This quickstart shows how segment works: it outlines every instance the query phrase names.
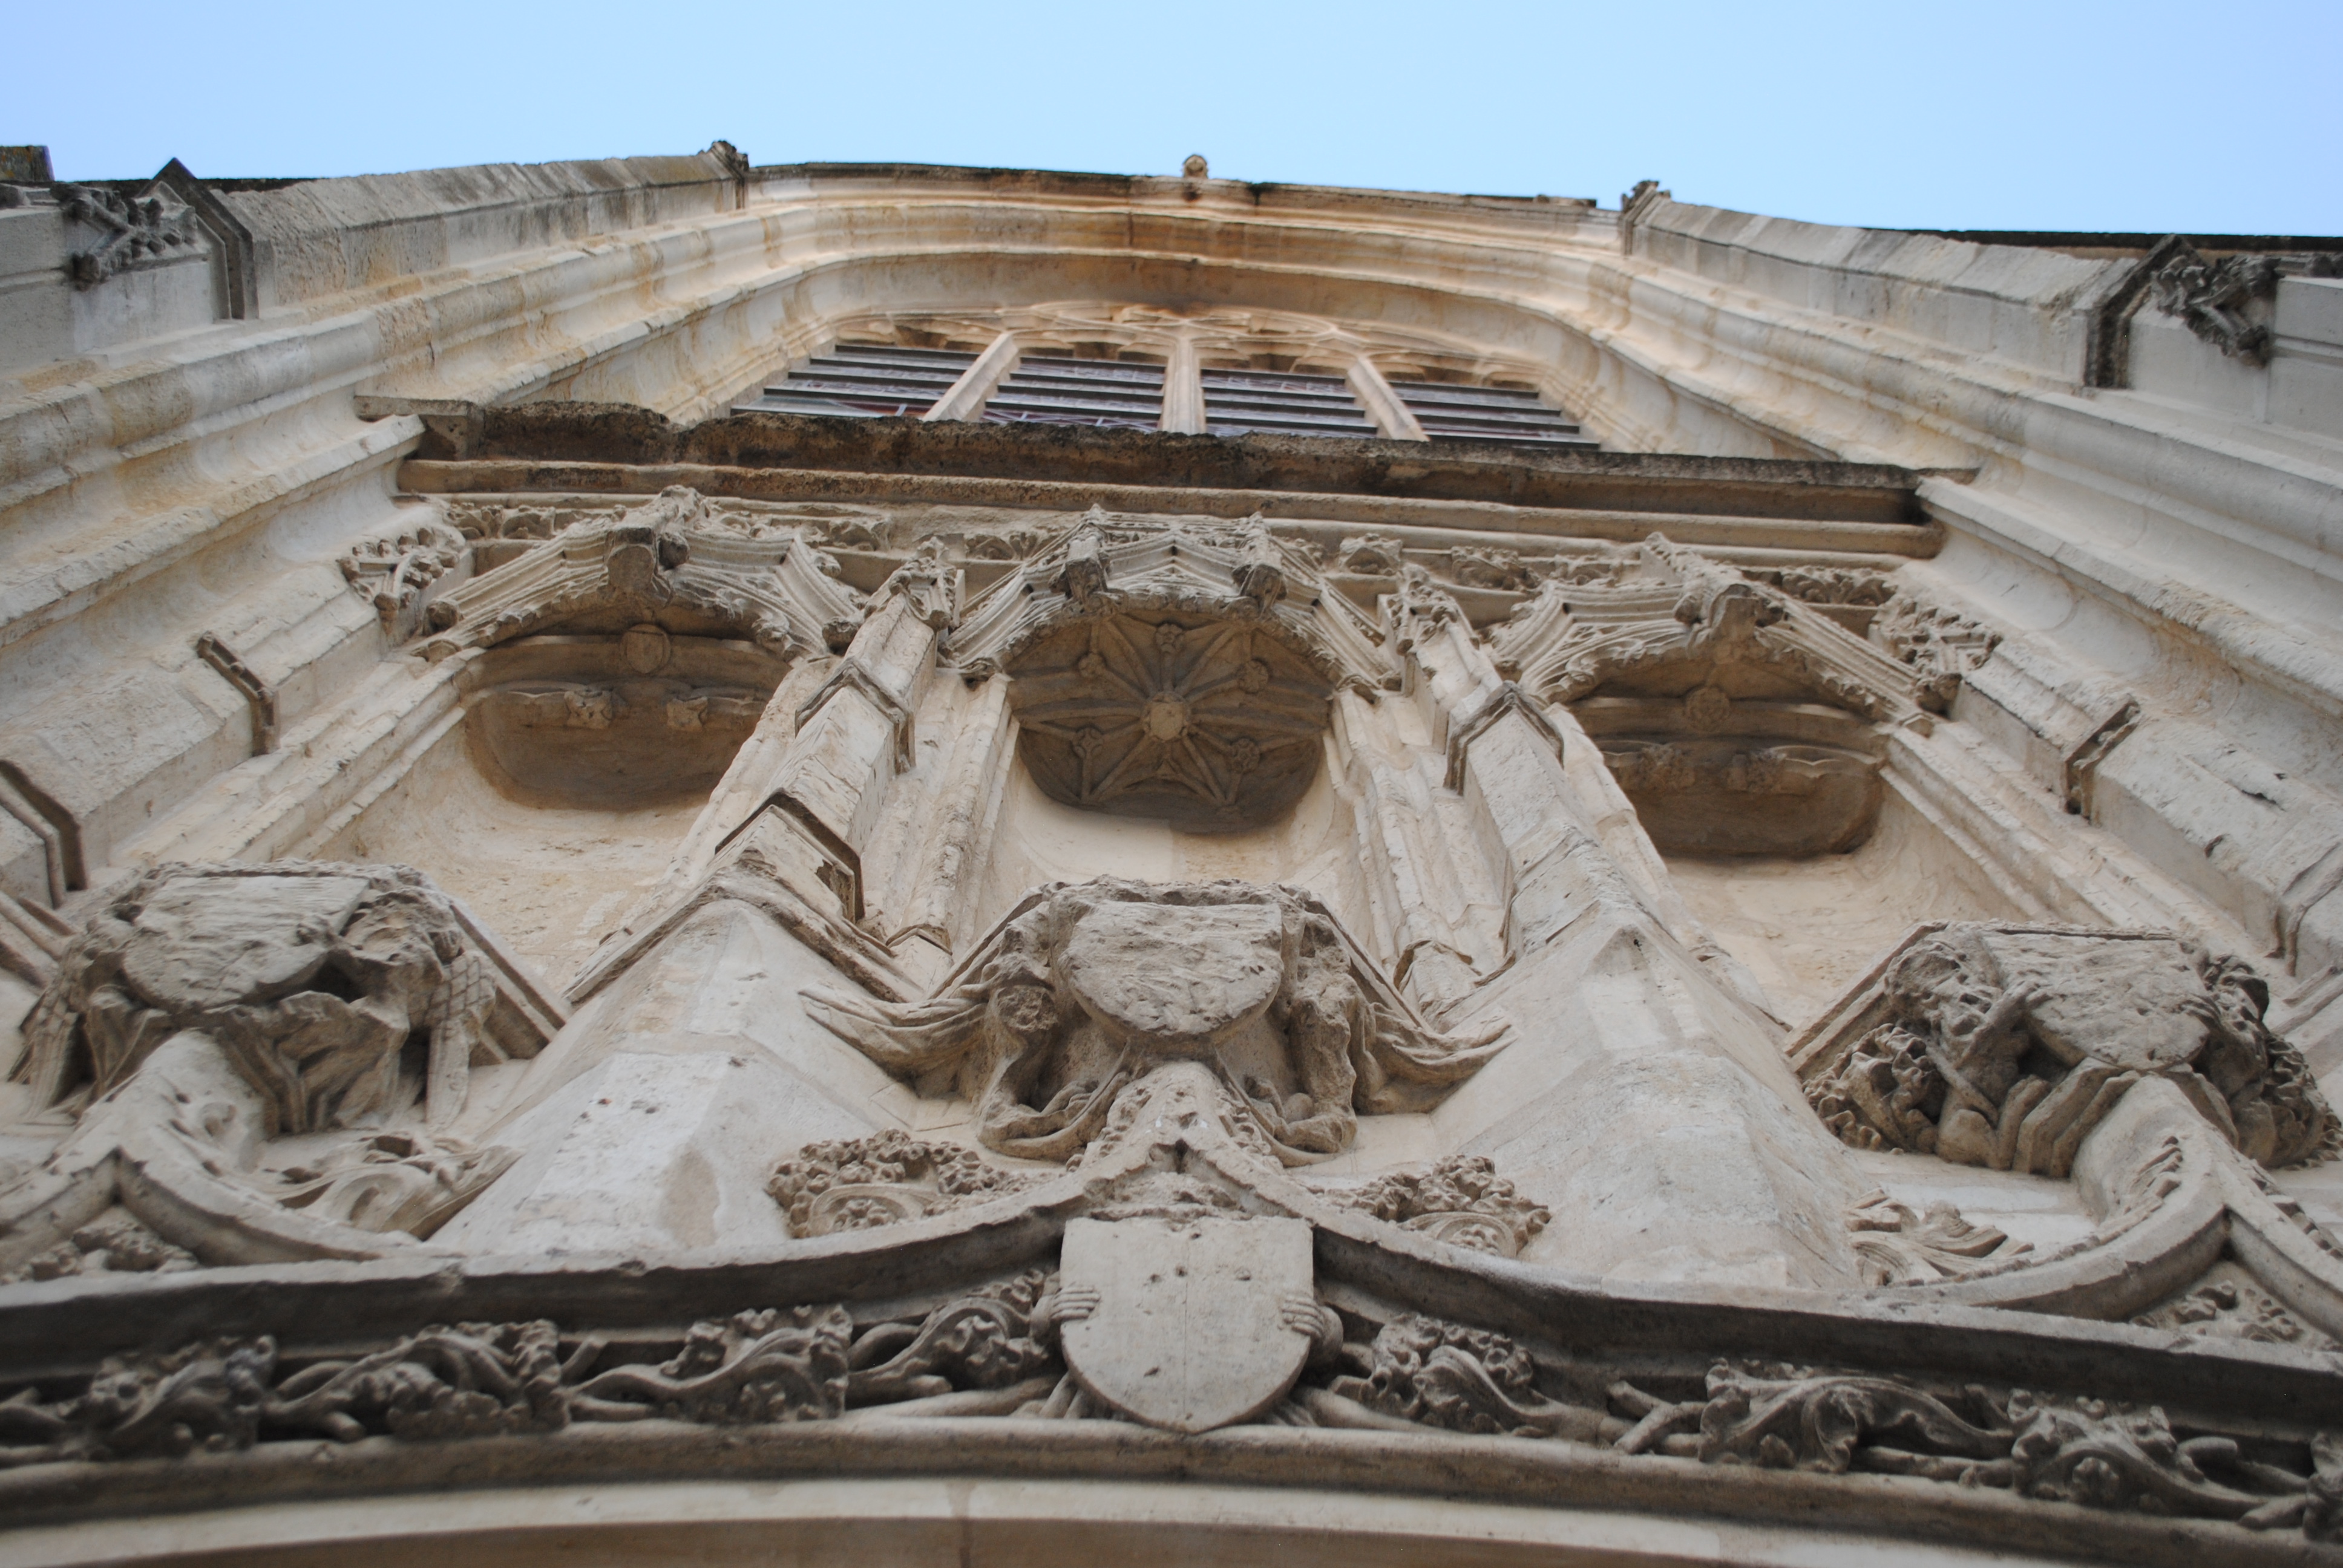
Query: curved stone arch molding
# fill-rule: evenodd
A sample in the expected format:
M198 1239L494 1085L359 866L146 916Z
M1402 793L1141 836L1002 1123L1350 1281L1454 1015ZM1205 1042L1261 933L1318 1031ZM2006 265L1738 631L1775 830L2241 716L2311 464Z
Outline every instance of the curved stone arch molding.
M1554 1412L1633 1381L1698 1382L1704 1369L1735 1357L1848 1371L1787 1374L1871 1391L1946 1391L1966 1382L2049 1384L2084 1398L2172 1405L2199 1428L2288 1432L2318 1425L2340 1374L2332 1358L2282 1346L2204 1342L2175 1359L2166 1332L1933 1302L1842 1300L1751 1287L1614 1286L1572 1272L1463 1251L1321 1201L1172 1105L1141 1135L1037 1190L909 1223L820 1237L762 1256L569 1257L550 1272L536 1259L388 1257L325 1267L65 1281L25 1289L17 1305L23 1343L39 1345L43 1378L150 1342L159 1316L205 1323L206 1332L371 1347L428 1323L543 1314L566 1340L708 1315L743 1302L850 1302L858 1322L910 1322L1016 1269L1048 1268L1072 1221L1149 1195L1131 1184L1167 1178L1166 1154L1184 1155L1182 1179L1244 1195L1253 1214L1310 1223L1312 1289L1352 1334L1414 1317L1513 1342L1542 1372L1531 1407ZM1876 1476L1665 1458L1603 1432L1488 1432L1386 1416L1305 1388L1297 1398L1320 1421L1301 1427L1256 1424L1202 1439L1148 1432L1121 1422L1000 1422L1036 1385L849 1410L842 1418L707 1433L689 1420L495 1436L329 1447L280 1439L198 1461L123 1459L0 1473L0 1500L25 1507L82 1507L109 1476L166 1510L447 1484L478 1456L535 1482L708 1473L713 1454L749 1454L753 1473L885 1470L911 1453L922 1468L985 1467L1042 1444L1057 1474L1124 1474L1163 1444L1184 1478L1240 1465L1250 1483L1288 1486L1366 1466L1381 1486L1449 1491L1467 1473L1473 1490L1547 1507L1581 1503L1745 1516L1752 1510L1827 1511L1839 1524L2039 1550L2053 1539L2147 1562L2300 1560L2297 1538L2108 1507L2080 1511L1939 1475Z
M501 403L546 397L640 402L685 421L717 416L776 367L817 352L849 325L872 319L870 300L908 268L941 286L923 290L917 306L925 313L976 316L998 307L1011 311L1086 296L1112 304L1172 297L1242 301L1241 308L1348 322L1373 321L1399 296L1412 306L1393 315L1443 322L1422 336L1452 352L1532 366L1531 383L1611 447L1637 450L1681 448L1688 438L1725 456L1815 457L1841 456L1781 427L1749 400L1684 387L1674 366L1630 352L1588 315L1593 268L1615 261L1612 254L1559 249L1525 251L1527 269L1584 267L1587 275L1554 281L1550 296L1466 286L1389 271L1291 265L1176 250L1076 246L1006 249L1018 265L1004 272L1002 248L878 249L775 267L762 278L715 291L649 336L582 352L556 370L542 364L475 382L450 381L441 363L435 397ZM857 300L853 313L830 317L816 307L779 337L760 333L752 347L686 388L642 386L629 368L638 355L651 358L670 335L694 331L704 339L722 310L770 307L776 288L810 301L833 295ZM1697 437L1682 430L1687 409L1700 417ZM954 277L965 278L965 303L950 298ZM1510 343L1521 347L1492 350L1474 346Z
M2152 1081L2136 1085L2087 1141L2077 1160L2076 1177L2102 1214L2101 1233L2045 1259L2015 1261L1999 1271L1941 1283L1886 1288L1875 1294L1886 1299L1938 1302L2111 1321L2124 1321L2186 1288L2225 1257L2237 1262L2281 1303L2328 1335L2343 1338L2343 1246L2280 1209L2265 1178L2208 1126L2195 1107L2170 1083Z

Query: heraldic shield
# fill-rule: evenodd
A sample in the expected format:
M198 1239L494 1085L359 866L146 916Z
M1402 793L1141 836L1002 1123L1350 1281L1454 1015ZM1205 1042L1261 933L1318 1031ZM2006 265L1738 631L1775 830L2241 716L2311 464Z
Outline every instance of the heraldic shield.
M1088 1315L1064 1322L1061 1331L1067 1365L1087 1392L1135 1420L1172 1431L1197 1433L1251 1420L1282 1400L1298 1377L1312 1349L1312 1336L1292 1326L1291 1303L1314 1300L1311 1227L1292 1218L1209 1218L1183 1221L1136 1217L1114 1221L1073 1219L1065 1232L1061 1266L1062 1298Z

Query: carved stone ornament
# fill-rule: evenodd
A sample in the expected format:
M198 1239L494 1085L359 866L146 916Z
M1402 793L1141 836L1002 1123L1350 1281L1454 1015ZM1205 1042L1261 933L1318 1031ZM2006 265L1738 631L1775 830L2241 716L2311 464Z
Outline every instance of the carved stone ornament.
M1386 1173L1357 1187L1318 1186L1313 1189L1331 1201L1373 1214L1377 1218L1453 1245L1507 1257L1518 1255L1523 1246L1553 1221L1551 1211L1518 1194L1512 1182L1497 1177L1493 1161L1481 1156L1451 1156L1439 1161L1427 1171Z
M1574 703L1594 695L1683 699L1706 688L1734 702L1824 703L1874 721L1904 722L1921 708L1942 711L1946 699L1891 657L1792 596L1654 535L1644 543L1636 567L1613 585L1548 582L1491 637L1493 656L1544 700Z
M361 1231L428 1234L510 1163L508 1151L472 1149L439 1132L464 1107L473 1064L534 1053L557 1025L419 872L398 867L286 861L268 865L164 865L146 873L109 902L67 948L25 1024L26 1050L12 1074L40 1105L80 1119L48 1161L0 1191L0 1268L71 1239L85 1253L118 1251L110 1242L86 1246L84 1230L119 1196L133 1214L208 1261L365 1253ZM283 1138L293 1154L271 1158L268 1146ZM140 1172L135 1183L119 1177L126 1160Z
M947 1085L974 1103L979 1141L1011 1157L1065 1161L1098 1137L1121 1091L1168 1063L1198 1062L1210 1069L1281 1161L1292 1166L1335 1155L1351 1145L1358 1114L1427 1109L1489 1059L1501 1027L1469 1040L1442 1035L1426 1027L1314 898L1295 889L1236 882L1150 884L1102 879L1081 885L1052 884L1028 895L929 1001L897 1006L829 990L804 992L809 1013L895 1076L934 1091Z
M951 655L965 671L1007 671L1021 752L1037 784L1053 799L1085 809L1172 819L1205 831L1256 825L1285 810L1316 776L1330 695L1339 686L1377 689L1390 668L1368 621L1342 594L1325 588L1312 556L1274 539L1261 524L1123 523L1095 508L1076 528L992 586L951 636Z
M2258 367L2268 362L2273 339L2270 327L2248 320L2244 310L2249 302L2274 295L2281 275L2281 264L2276 256L2236 254L2213 262L2182 243L2149 279L2147 295L2159 311L2180 317L2195 335L2219 348L2224 355Z
M101 232L104 237L90 248L72 253L66 267L76 288L89 288L110 278L145 258L163 256L199 245L200 233L193 209L152 194L134 199L100 187L68 186L58 188L58 206L65 216Z
M776 1168L767 1189L788 1212L794 1235L811 1236L874 1227L917 1218L950 1207L1011 1194L1032 1184L1037 1175L989 1166L974 1150L959 1145L914 1140L900 1131L891 1131L865 1138L809 1144Z
M1282 1399L1308 1362L1321 1324L1312 1283L1311 1227L1298 1219L1239 1216L1231 1218L1073 1220L1068 1223L1061 1259L1060 1332L1068 1368L1086 1393L1143 1424L1198 1433L1252 1420Z
M2217 956L2171 933L1951 923L1917 931L1885 963L1864 995L1825 1017L1825 1033L1799 1050L1808 1097L1830 1128L1850 1145L1931 1152L1954 1162L2065 1176L2082 1141L2133 1084L2151 1076L2167 1079L2242 1152L2272 1168L2318 1156L2334 1121L2300 1052L2264 1026L2268 987L2242 960Z
M618 634L649 624L678 636L745 639L782 658L825 651L824 628L841 618L859 618L855 596L836 580L836 566L795 528L775 531L712 507L696 490L676 486L622 515L582 513L553 537L499 567L432 598L425 614L433 633L421 650L435 660L467 648L489 647L548 630Z

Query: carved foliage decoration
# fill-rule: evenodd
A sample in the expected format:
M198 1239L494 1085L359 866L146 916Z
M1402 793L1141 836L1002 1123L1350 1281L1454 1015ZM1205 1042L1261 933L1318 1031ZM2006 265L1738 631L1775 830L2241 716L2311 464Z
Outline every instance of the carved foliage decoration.
M1095 1321L1101 1291L1031 1270L898 1315L859 1319L841 1305L802 1305L703 1319L663 1343L658 1333L566 1333L546 1320L428 1327L366 1351L287 1356L269 1337L199 1340L167 1352L109 1358L81 1387L25 1386L0 1402L0 1467L231 1452L285 1439L441 1441L652 1420L725 1426L834 1421L849 1412L893 1405L904 1414L1081 1418L1125 1414L1068 1375L1064 1328ZM2252 1531L2297 1530L2312 1543L2343 1541L2343 1440L2254 1420L2235 1432L2177 1426L2161 1408L2017 1387L1726 1358L1681 1389L1615 1374L1577 1354L1558 1364L1511 1335L1408 1311L1364 1320L1296 1291L1276 1304L1276 1333L1293 1335L1306 1371L1290 1400L1251 1414L1253 1421L1573 1442L1718 1465L1897 1477L2154 1517L2232 1522Z
M1792 597L1654 535L1642 546L1642 559L1614 586L1547 583L1492 636L1492 655L1547 701L1574 702L1598 693L1683 699L1707 689L1731 701L1820 701L1875 721L1905 719L1920 707L1942 709L1943 699L1887 655Z
M1957 923L1916 934L1883 970L1872 1000L1849 1018L1838 1045L1807 1056L1807 1095L1829 1127L1852 1146L1930 1151L1952 1161L2053 1175L2066 1174L2077 1146L2132 1084L2149 1075L2168 1078L2243 1153L2278 1167L2317 1156L2334 1121L2301 1054L2263 1024L2268 988L2241 960L2216 956L2171 934Z
M2148 297L2162 313L2180 317L2195 335L2218 347L2224 355L2258 367L2267 363L2273 339L2269 326L2248 320L2245 310L2249 302L2268 297L2276 291L2282 270L2278 257L2264 255L2235 255L2212 262L2184 243L2172 246L2170 255L2148 279Z
M1389 1173L1355 1188L1319 1187L1322 1197L1451 1244L1504 1256L1513 1256L1552 1221L1551 1211L1518 1194L1512 1182L1496 1176L1493 1161L1481 1156L1451 1156L1438 1161L1426 1171Z
M1340 1152L1352 1142L1357 1113L1426 1109L1489 1058L1493 1037L1453 1039L1425 1027L1315 899L1296 890L1233 882L1153 885L1105 879L1075 886L1053 884L1029 895L930 1000L898 1006L824 990L805 992L809 1013L896 1076L916 1084L950 1082L975 1104L980 1142L1015 1158L1065 1160L1098 1137L1122 1091L1169 1063L1204 1063L1236 1099L1280 1161L1297 1165Z
M900 1131L890 1131L866 1138L810 1143L775 1169L767 1189L787 1212L794 1235L809 1236L869 1228L921 1217L943 1209L1005 1195L1031 1185L1034 1176L989 1166L975 1151L960 1145L917 1141Z
M109 279L145 257L164 256L198 244L200 233L193 209L154 195L132 199L99 187L69 186L58 189L59 207L65 216L101 231L103 237L90 249L71 253L66 267L75 287L87 288Z

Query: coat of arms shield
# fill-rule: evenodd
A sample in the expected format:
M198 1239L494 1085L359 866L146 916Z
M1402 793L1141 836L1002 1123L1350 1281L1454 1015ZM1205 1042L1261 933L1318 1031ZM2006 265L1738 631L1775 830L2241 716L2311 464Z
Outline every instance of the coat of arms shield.
M1292 1325L1289 1302L1313 1297L1311 1227L1296 1218L1213 1218L1183 1221L1149 1218L1070 1221L1063 1242L1061 1291L1096 1299L1086 1318L1064 1323L1061 1332L1067 1365L1091 1395L1147 1425L1195 1434L1250 1420L1282 1399L1302 1372L1312 1338Z

